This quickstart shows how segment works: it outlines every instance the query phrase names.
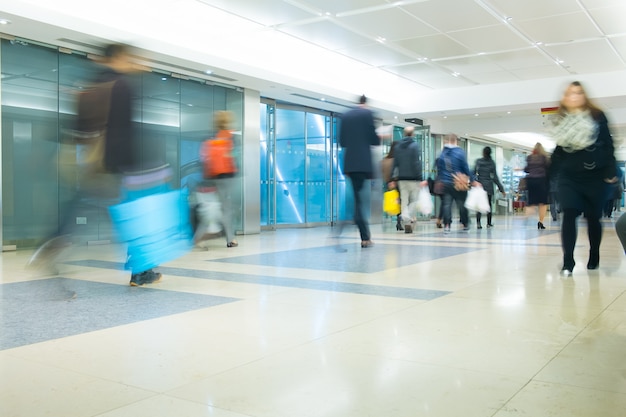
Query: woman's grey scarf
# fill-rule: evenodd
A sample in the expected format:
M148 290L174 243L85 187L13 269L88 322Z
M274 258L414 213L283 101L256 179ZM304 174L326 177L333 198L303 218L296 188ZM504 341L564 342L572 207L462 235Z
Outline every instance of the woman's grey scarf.
M575 152L586 148L595 143L597 136L597 125L588 110L587 111L575 113L568 113L559 120L558 124L551 130L551 135L555 140L557 145L562 147L567 152Z

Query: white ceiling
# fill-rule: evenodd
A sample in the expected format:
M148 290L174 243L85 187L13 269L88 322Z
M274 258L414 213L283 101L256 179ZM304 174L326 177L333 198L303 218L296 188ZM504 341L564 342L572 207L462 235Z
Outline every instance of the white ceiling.
M0 32L77 49L107 40L130 42L145 51L146 58L176 63L178 72L213 70L217 81L259 90L263 96L341 112L361 93L368 95L381 116L388 120L418 117L430 124L435 132L454 131L458 134L479 137L506 131L542 131L541 107L556 105L567 82L580 79L591 94L607 111L617 136L623 136L626 120L626 0L190 0L117 0L97 1L71 0L12 0L0 4L0 16L13 22L0 28Z

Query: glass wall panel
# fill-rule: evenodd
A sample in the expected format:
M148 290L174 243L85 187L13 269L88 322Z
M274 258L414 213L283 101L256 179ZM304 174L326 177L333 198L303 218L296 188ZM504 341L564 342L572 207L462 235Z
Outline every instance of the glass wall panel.
M276 141L275 162L276 184L276 224L301 224L305 222L305 210L306 204L305 185L305 113L300 111L276 108Z
M274 123L275 105L261 102L260 118L260 200L261 226L271 226L275 225L275 208L274 204L275 180L274 151Z
M92 76L97 66L84 55L59 53L55 48L1 40L2 116L3 243L16 245L20 248L35 246L58 229L61 218L68 214L66 204L74 194L78 176L74 166L79 149L66 139L75 119L76 95ZM214 110L231 110L235 116L236 139L241 147L241 123L243 111L243 93L235 89L207 85L201 82L180 79L154 72L137 73L136 96L134 104L136 128L141 142L141 155L143 169L168 163L174 169L173 188L187 187L202 176L198 159L200 142L212 133ZM75 223L81 219L74 232L80 241L107 240L112 238L107 208L113 201L84 198L77 207ZM233 214L236 230L242 230L241 186L240 182L233 201L237 211ZM241 169L240 149L236 146L236 155Z
M347 221L353 219L354 207L354 200L351 187L349 180L343 173L344 159L344 151L339 144L338 134L340 127L341 120L335 117L335 128L333 131L333 149L335 150L334 154L336 157L333 162L333 163L336 168L336 178L334 182L336 185L335 193L337 206L336 207L336 215L335 222L340 221Z
M2 123L3 235L3 243L33 246L58 227L58 188L59 182L57 165L58 155L59 91L58 87L59 67L58 53L54 50L34 47L30 45L2 40Z
M307 169L306 173L307 183L307 223L329 222L330 202L330 154L329 150L330 140L329 128L330 118L321 114L307 113L306 159L307 163Z

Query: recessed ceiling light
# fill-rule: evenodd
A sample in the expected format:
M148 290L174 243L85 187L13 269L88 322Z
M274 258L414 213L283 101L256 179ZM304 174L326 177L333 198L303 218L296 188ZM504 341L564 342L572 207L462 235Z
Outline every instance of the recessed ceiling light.
M162 77L161 79L162 81L166 81L167 79L167 77Z
M323 97L319 99L322 101L326 101L327 100Z
M205 74L209 75L213 73L213 71L211 70L207 70L206 69Z
M11 21L7 19L1 18L0 19L0 25L6 25L11 24Z
M455 77L459 77L460 75L461 74L457 72L453 72L451 75Z
M380 43L384 43L386 40L387 39L381 36L379 36L375 39Z
M477 113L473 115L476 117L477 117L480 115Z

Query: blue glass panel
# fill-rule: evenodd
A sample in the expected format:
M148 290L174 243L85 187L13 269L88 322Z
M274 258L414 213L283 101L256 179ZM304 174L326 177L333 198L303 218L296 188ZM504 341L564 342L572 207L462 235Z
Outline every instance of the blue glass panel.
M305 112L282 109L276 109L276 159L275 163L276 183L276 224L299 224L305 222L305 186L304 182L305 174Z

